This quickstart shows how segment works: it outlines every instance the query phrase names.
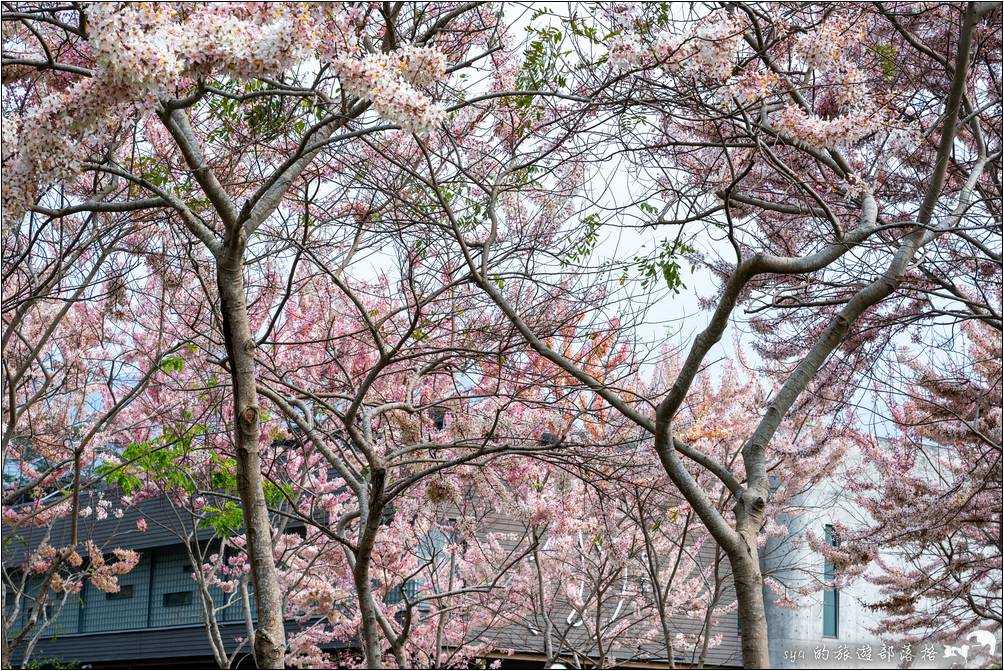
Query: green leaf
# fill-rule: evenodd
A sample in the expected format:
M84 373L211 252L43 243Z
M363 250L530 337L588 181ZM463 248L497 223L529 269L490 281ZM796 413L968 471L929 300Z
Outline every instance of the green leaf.
M886 78L892 79L896 72L896 62L895 57L897 53L895 46L888 44L881 44L874 47L879 57L879 64Z
M202 518L198 526L212 528L220 536L228 536L241 529L243 518L240 507L234 501L227 501L221 506L206 506L201 509Z
M584 226L583 240L575 247L573 252L561 260L561 265L564 267L583 260L589 257L595 249L599 240L599 231L601 224L600 219L598 214L594 213L583 218L581 222Z
M166 373L182 372L184 369L184 359L179 355L171 355L162 359L159 366L162 371Z
M686 290L686 284L682 281L681 268L678 259L682 254L694 253L693 249L684 243L677 241L662 240L654 256L635 256L636 267L642 277L641 286L646 289L653 286L660 277L665 281L666 285L674 294L679 293L681 288Z

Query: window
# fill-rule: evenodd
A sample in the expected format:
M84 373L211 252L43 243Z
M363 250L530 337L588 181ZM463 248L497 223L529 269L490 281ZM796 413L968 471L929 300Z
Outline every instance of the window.
M165 593L163 596L163 606L166 608L170 608L187 606L192 604L192 591L184 591L182 592L177 592Z
M839 634L839 590L835 588L829 588L824 591L823 598L823 637L837 638ZM839 547L839 541L833 525L825 525L825 542L832 547ZM824 560L823 577L824 581L830 582L835 579L835 570L833 564L828 560Z
M437 529L431 529L426 535L422 537L412 551L419 563L418 574L407 580L402 584L391 587L385 596L384 602L388 604L396 604L402 602L407 597L409 601L413 601L421 596L429 588L429 581L435 575L447 571L450 564L450 559L447 550L449 543L448 535ZM430 608L429 602L423 602L419 609L427 612Z
M447 412L446 408L438 407L433 407L431 410L431 414L433 421L435 431L441 431L445 429Z
M403 584L388 590L384 600L386 604L395 604L403 602L406 596L410 602L418 597L421 590L419 581L412 579L404 582Z
M105 600L118 600L131 599L133 596L133 585L120 585L119 591L114 593L110 592L105 593Z

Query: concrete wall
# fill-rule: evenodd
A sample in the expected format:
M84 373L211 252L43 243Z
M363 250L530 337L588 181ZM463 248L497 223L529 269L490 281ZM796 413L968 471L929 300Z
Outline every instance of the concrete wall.
M772 590L766 590L768 626L771 638L770 660L774 668L896 668L909 654L914 658L910 668L951 668L953 660L945 660L942 644L932 644L933 659L925 659L924 645L913 644L908 651L896 640L871 633L881 622L883 614L869 609L866 604L876 599L875 588L863 580L839 590L839 615L837 636L833 638L823 636L823 591L806 596L791 594L801 605L796 609L780 607ZM809 530L823 539L826 525L841 522L850 526L867 521L853 503L845 487L846 479L841 470L834 471L833 477L797 497L803 512L782 521L788 526L789 537L768 543L763 562L763 570L793 590L823 579L824 559L798 540ZM853 454L843 468L855 464Z

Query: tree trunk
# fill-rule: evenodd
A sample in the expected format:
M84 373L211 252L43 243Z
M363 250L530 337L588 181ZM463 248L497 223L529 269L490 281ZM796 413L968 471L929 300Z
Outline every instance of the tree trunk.
M354 581L360 608L360 631L361 645L364 656L364 668L375 669L383 668L380 647L377 615L370 582L369 571L370 558L368 553L358 558L353 573Z
M360 501L360 509L364 512L353 568L353 577L360 609L360 630L361 644L364 655L364 667L371 669L383 669L381 650L378 613L374 600L369 573L373 549L383 513L383 495L386 473L382 466L375 466L372 472L369 491L364 500Z
M759 562L757 536L763 523L767 497L767 491L751 482L739 498L734 509L736 520L736 530L740 540L738 547L732 546L731 551L726 550L732 569L741 626L741 647L744 668L770 668L769 641L763 592L764 584Z
M757 554L754 549L753 557L742 558L732 562L734 581L741 620L741 647L744 668L770 668L768 642L768 633L763 594L763 578L760 571Z
M714 571L714 590L711 599L706 607L702 648L698 661L697 668L703 669L705 666L710 645L712 627L714 611L720 601L722 593L722 580L720 572L723 551L720 547L715 550Z
M259 448L259 416L254 355L255 341L251 333L247 310L244 284L240 260L244 249L239 249L217 264L217 283L220 297L223 328L232 380L234 404L234 437L236 449L237 484L243 512L248 554L256 598L257 624L254 640L254 655L258 668L284 668L285 638L282 599L273 555L271 527L263 486Z
M4 668L10 668L9 659L9 654L7 640L7 589L6 584L0 584L0 637L0 665Z

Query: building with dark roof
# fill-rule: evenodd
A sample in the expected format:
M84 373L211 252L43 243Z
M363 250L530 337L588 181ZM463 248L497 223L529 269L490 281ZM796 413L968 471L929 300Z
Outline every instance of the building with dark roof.
M119 577L120 592L106 593L87 583L81 592L64 599L52 598L44 614L50 622L37 638L31 631L10 654L11 666L22 666L30 648L30 663L43 667L56 664L100 668L211 668L216 667L185 539L197 539L200 552L212 553L217 533L211 528L197 528L192 516L173 506L165 497L143 501L124 511L121 517L110 515L100 521L93 515L80 521L80 537L89 538L106 551L120 546L141 552L141 559L133 571ZM768 624L779 650L772 650L772 660L779 667L799 667L809 662L803 653L799 659L787 659L780 647L806 649L822 640L837 645L845 638L860 644L865 638L856 610L853 622L845 623L848 607L836 591L819 596L819 604L796 610L777 608L768 597ZM31 552L45 541L56 548L69 542L69 519L62 519L45 528L3 529L5 613L12 613L16 582L25 579L17 572ZM502 654L485 656L501 659L503 668L542 668L544 639L540 629L529 622L500 622L489 634ZM254 668L249 646L240 642L248 635L241 596L211 587L220 633L235 668ZM740 666L739 623L734 612L720 617L712 634L721 634L721 642L706 651L705 668L736 668ZM658 646L647 649L607 651L607 660L622 668L667 668L667 659ZM575 622L570 605L562 634L570 648L585 654L566 658L565 666L588 664L590 651L589 628ZM20 590L24 595L17 617L8 622L8 632L20 630L27 622L41 578L29 577ZM673 629L685 634L700 634L705 624L700 618L675 618ZM678 667L696 666L700 660L694 650L679 650L673 664ZM492 525L500 534L521 532L516 523L499 518ZM766 569L785 548L773 547L765 555ZM732 588L726 561L722 567L723 584ZM708 565L713 561L713 546L701 550ZM352 648L352 642L332 644L331 648ZM300 624L290 620L286 628L291 634ZM146 532L137 529L139 519L146 520ZM250 613L254 612L253 591L250 595ZM828 569L818 557L823 572Z

